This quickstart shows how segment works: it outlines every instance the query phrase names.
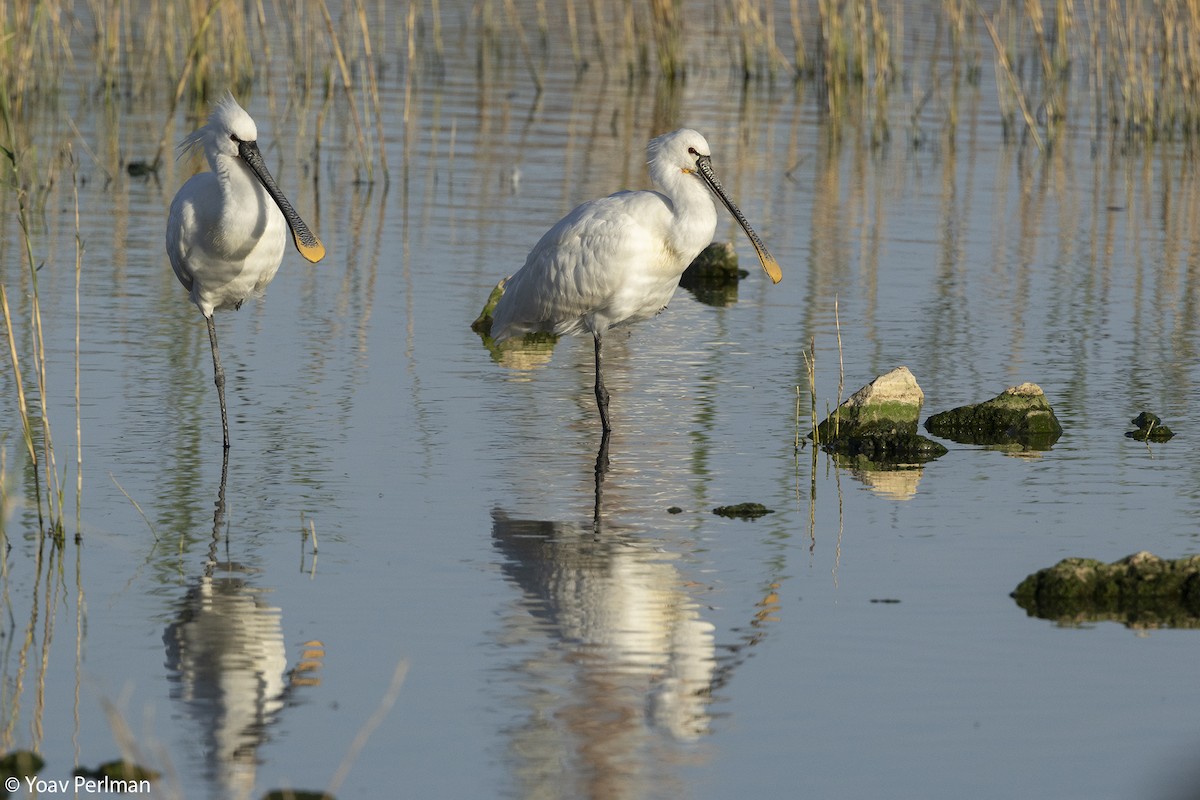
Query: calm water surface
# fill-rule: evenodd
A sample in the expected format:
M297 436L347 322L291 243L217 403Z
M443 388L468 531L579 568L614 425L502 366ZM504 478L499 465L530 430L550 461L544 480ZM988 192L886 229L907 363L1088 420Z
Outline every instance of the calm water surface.
M246 97L277 179L330 250L315 267L291 252L264 300L217 318L232 419L224 511L213 528L223 463L206 328L167 265L162 240L168 202L195 164L169 162L158 179L104 178L104 157L154 151L161 109L124 104L115 116L85 92L60 99L100 161L76 148L84 260L81 282L82 546L73 545L74 467L68 472L68 544L60 555L40 545L18 428L8 416L3 664L6 746L40 749L48 779L118 756L123 741L165 775L163 796L254 797L275 786L323 788L345 766L338 797L735 797L1171 797L1200 783L1195 631L1134 631L1113 623L1066 627L1028 617L1007 595L1028 574L1072 554L1112 560L1144 548L1167 558L1199 553L1200 461L1196 455L1200 192L1182 147L1127 153L1081 129L1048 157L1003 144L993 96L968 96L953 139L930 117L921 148L901 129L879 148L850 120L837 138L810 91L742 83L719 68L693 75L679 91L551 69L540 99L517 63L481 83L471 64L449 64L443 79L418 81L406 122L401 75L383 80L391 184L353 182L355 150L335 113L314 173L311 117L294 117L275 86ZM721 178L785 268L779 287L753 268L731 304L713 308L681 290L661 317L610 337L607 362L615 423L610 470L597 488L594 471L599 429L590 388L591 342L567 338L548 353L496 362L469 327L495 281L516 269L543 231L578 201L646 184L643 147L650 135L685 124L706 133ZM988 398L1023 380L1041 384L1066 429L1052 451L1021 455L958 445L919 472L854 473L795 449L797 385L808 386L802 351L815 341L819 413L838 402L838 319L847 392L903 363L924 387L928 413ZM69 168L53 189L34 238L49 356L49 398L60 465L73 461L74 227ZM6 196L0 263L18 324L29 317L28 292L12 198ZM1153 409L1180 435L1150 448L1121 435L1140 410ZM759 501L775 511L754 523L712 516L714 505ZM38 129L45 153L74 137L51 113ZM717 232L753 267L753 250L726 216ZM374 720L398 666L406 671L390 712ZM175 142L196 123L180 112L169 133ZM0 382L14 408L11 371Z

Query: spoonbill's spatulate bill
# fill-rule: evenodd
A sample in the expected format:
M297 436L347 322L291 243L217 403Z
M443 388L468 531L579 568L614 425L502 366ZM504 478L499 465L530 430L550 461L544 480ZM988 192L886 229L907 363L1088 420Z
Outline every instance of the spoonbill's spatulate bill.
M326 250L278 188L258 149L256 123L228 92L215 105L207 124L185 138L179 147L181 156L196 148L202 148L211 170L194 175L182 186L172 202L166 232L166 249L174 271L207 322L220 405L225 449L230 446L224 388L225 378L220 362L213 315L216 310L238 309L247 298L260 296L279 268L290 230L298 252L311 263L322 260Z
M783 277L778 262L773 258L713 173L708 142L696 130L682 129L654 138L648 145L649 174L662 191L625 191L581 204L552 227L531 250L523 267L506 281L504 293L493 311L492 337L498 342L511 336L538 331L566 334L591 333L595 343L595 393L605 436L612 430L608 410L609 397L601 373L601 340L607 329L654 316L666 307L688 265L713 240L717 222L714 194L739 222L755 248L764 269L775 284Z

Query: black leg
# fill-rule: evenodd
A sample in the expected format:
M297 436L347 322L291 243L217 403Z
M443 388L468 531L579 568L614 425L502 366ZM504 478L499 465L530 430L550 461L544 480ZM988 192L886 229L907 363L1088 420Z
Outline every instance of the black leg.
M593 530L596 535L601 533L602 513L603 485L610 464L609 455L609 432L605 431L602 435L600 447L597 454L594 473L594 501Z
M208 328L214 367L214 382L217 388L219 397L223 435L223 445L226 450L230 447L224 387L225 383L225 375L220 362L216 331L213 316L207 316L206 320Z
M603 432L606 437L612 430L609 417L609 394L604 384L601 369L601 339L599 335L594 335L595 361L595 394L601 418Z

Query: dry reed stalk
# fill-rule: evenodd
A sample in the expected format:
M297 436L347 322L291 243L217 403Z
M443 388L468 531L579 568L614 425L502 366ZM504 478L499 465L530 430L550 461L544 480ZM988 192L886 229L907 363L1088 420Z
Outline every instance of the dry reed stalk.
M523 55L537 94L542 94L544 83L539 69L525 34L524 27L514 0L504 0L506 12L509 18L511 26L517 38L518 44Z
M373 182L374 176L373 164L369 155L365 137L362 129L361 118L354 97L353 87L348 66L335 29L333 20L325 0L318 0L339 70L343 88L350 110L350 115L354 126L361 163L366 173L367 182Z
M839 303L837 295L835 295L834 311L835 313L835 326L837 342L839 362L839 378L837 399L835 408L840 408L844 392L844 365L842 340L840 328L840 320ZM840 414L835 416L834 425L834 435L836 439L839 434Z
M335 796L371 735L386 717L398 698L408 670L408 661L401 660L397 665L388 687L374 712L359 730L330 781L326 791L331 796Z
M57 88L62 81L63 65L56 56L58 52L65 51L67 66L73 67L67 35L63 32L61 23L62 11L57 1L40 3L13 3L9 17L10 3L4 3L0 13L0 44L0 73L6 93L10 93L14 98L20 98L32 90Z
M80 226L78 179L78 169L69 143L66 147L68 157L72 167L72 183L74 218L75 264L75 283L74 287L75 313L75 350L74 354L76 451L76 543L82 540L82 498L83 486L81 378L80 362L81 342L81 316L80 291L84 248Z
M3 314L7 341L17 395L18 407L18 414L22 422L24 444L32 465L38 503L39 525L43 525L40 497L38 459L33 437L27 402L18 354L6 288L0 283L0 310Z
M442 31L442 24L440 10L440 0L430 0L430 8L432 19L432 33L436 60L439 67L444 63L444 49Z
M801 406L802 398L801 387L798 383L795 387L794 431L794 454L798 454L801 448L802 442L800 434L800 426Z
M644 76L649 74L648 65L649 61L648 48L644 39L640 34L641 28L638 23L632 0L625 0L621 23L622 28L621 49L626 52L626 68L627 76L631 79L636 76Z
M767 77L774 77L777 70L795 74L798 70L783 53L777 43L773 8L769 3L764 10L755 7L750 0L737 0L735 8L735 17L741 50L743 77L748 78L762 75L758 64L765 62ZM750 57L755 53L764 53L766 59ZM792 26L799 24L797 18L793 16Z
M118 0L92 0L88 3L95 27L93 61L97 72L96 79L101 86L111 88L119 81L122 51L120 37L121 6Z
M109 477L118 489L131 503L147 525L156 543L160 541L159 537L152 523L141 507L137 502L123 487L112 472L110 470Z
M1012 68L1010 59L991 18L976 3L976 9L986 28L993 42L997 67L997 71L1003 75L1011 89L1025 122L1026 128L1040 153L1045 149L1034 118L1030 111L1023 91Z
M49 427L44 344L38 290L37 271L29 228L27 193L23 190L18 190L18 224L31 283L31 309L30 313L32 370L37 389L41 428L42 459L40 465L36 450L33 424L20 380L20 372L6 294L0 285L0 300L3 306L8 334L10 354L18 387L19 412L21 416L27 447L31 454L39 518L39 527L57 537L61 522L54 515L54 497L58 495L61 511L61 494L58 490L57 469L53 456L52 434ZM46 514L42 510L42 487L38 466L45 470Z
M23 183L25 164L24 149L13 141L14 124L7 96L0 98L0 117L9 136L4 152L8 158L17 205L17 218L22 253L29 277L30 317L30 367L37 390L41 452L39 457L34 421L24 385L20 361L6 288L0 284L0 308L3 312L11 362L17 391L18 408L26 449L30 456L34 479L40 529L61 545L63 531L62 514L64 498L55 460L48 408L47 358L38 287L39 264L35 261L30 224L30 195ZM54 169L37 179L42 186L49 187L55 183L56 175ZM43 204L50 196L47 190L43 195ZM45 492L45 511L43 511L43 488Z
M586 62L583 56L579 38L579 31L577 13L574 0L567 0L566 5L567 25L573 62L577 73L581 72L586 66Z
M872 94L874 101L874 112L872 122L872 134L875 144L880 144L889 138L888 109L890 90L895 72L893 61L891 41L885 17L880 11L877 0L871 0L871 32L870 45L874 71L872 82Z
M818 428L817 411L817 397L815 375L815 337L811 337L810 342L810 348L802 353L804 359L808 381L810 404L809 415L811 427L811 434L815 448L820 447L820 436Z
M62 536L63 489L60 482L54 453L48 406L48 386L46 366L45 342L36 269L32 260L32 247L26 222L21 222L22 235L26 242L26 248L30 255L29 267L31 278L31 322L33 333L32 353L33 369L37 387L42 437L43 466L46 478L47 504L47 515L49 519L49 530L57 542Z
M380 97L377 83L369 29L362 0L355 0L356 10L362 36L364 55L364 70L367 76L367 85L373 108L377 135L380 163L385 189L389 181L389 173Z
M808 57L804 42L804 29L801 18L799 0L789 0L789 6L791 29L793 40L794 67L797 75L803 75L810 74L811 68L808 62Z
M603 11L604 5L603 0L589 0L589 7L595 38L595 45L601 64L602 72L607 76L609 68L609 47L605 32L606 26Z
M174 118L179 103L184 95L189 77L199 56L202 39L205 35L211 23L219 4L220 0L215 0L210 6L208 12L197 25L190 44L183 68L177 80L171 104L166 115L155 153L150 169L156 172L161 165L164 152L167 146L167 137L171 122Z
M650 0L651 29L656 49L660 74L669 81L683 80L685 69L683 54L682 11L681 0Z

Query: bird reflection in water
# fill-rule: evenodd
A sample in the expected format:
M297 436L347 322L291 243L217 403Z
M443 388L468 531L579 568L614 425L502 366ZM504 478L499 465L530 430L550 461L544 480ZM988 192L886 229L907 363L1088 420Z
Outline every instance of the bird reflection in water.
M560 795L586 797L659 796L674 780L668 765L700 756L691 745L708 732L715 664L714 626L701 617L701 605L687 593L689 584L675 564L679 556L663 551L659 543L603 528L603 488L608 466L608 439L605 435L595 465L595 507L591 524L513 519L499 509L492 513L492 541L502 556L502 572L522 592L517 612L506 617L503 641L531 643L535 650L513 666L528 715L509 735L524 796Z
M163 634L172 698L180 701L202 730L204 774L215 798L242 798L251 796L255 788L258 760L257 753L283 709L293 702L297 686L319 683L316 673L324 652L319 642L307 643L299 665L289 672L280 611L265 600L269 590L254 586L253 578L257 570L228 560L218 562L218 547L224 522L228 453L226 449L210 545L202 574L194 581L176 607L175 618Z

